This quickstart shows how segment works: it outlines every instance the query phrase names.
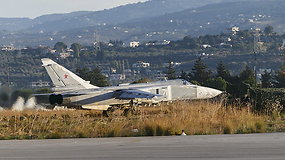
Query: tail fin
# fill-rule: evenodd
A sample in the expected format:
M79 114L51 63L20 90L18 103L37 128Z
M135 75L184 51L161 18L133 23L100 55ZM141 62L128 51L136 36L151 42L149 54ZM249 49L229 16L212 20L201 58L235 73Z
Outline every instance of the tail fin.
M91 85L89 81L86 81L81 78L67 69L48 58L43 58L45 59L41 59L43 64L43 66L47 71L55 87L55 91L56 89L61 90L65 90L84 89L99 88L99 87Z

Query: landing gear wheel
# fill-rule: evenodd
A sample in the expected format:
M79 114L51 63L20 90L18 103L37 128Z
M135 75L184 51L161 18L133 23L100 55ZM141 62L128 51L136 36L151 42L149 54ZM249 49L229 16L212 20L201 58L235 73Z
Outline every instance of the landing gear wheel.
M137 106L132 106L134 107L124 109L123 115L126 117L130 117L132 115L138 115L139 114L139 110Z
M102 114L103 114L104 117L109 117L110 116L107 110L104 110Z
M123 115L126 117L130 117L132 114L132 110L129 108L125 109L124 110Z
M132 110L132 114L137 115L139 114L139 110L138 106L134 106L130 109Z
M108 110L104 110L103 112L103 116L106 117L110 117L115 110L116 109L109 108Z

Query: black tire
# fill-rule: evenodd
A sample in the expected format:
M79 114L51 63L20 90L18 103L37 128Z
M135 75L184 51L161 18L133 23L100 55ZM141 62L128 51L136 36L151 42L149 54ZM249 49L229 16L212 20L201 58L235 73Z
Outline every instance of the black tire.
M130 117L132 114L132 110L129 108L125 109L124 110L123 115L126 117Z
M110 117L110 115L108 111L106 110L104 110L102 114L104 117Z

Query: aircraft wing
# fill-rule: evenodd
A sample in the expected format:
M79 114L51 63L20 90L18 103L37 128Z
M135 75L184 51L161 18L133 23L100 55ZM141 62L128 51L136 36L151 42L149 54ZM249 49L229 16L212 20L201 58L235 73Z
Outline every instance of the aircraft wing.
M75 96L85 95L86 94L74 93L61 94L51 93L48 93L44 94L33 94L31 95L35 97L40 96L46 96L57 95L61 95L66 97L70 97Z
M148 92L132 89L127 89L125 90L119 90L115 91L114 98L119 99L151 99L155 97L159 97L163 95L153 94Z

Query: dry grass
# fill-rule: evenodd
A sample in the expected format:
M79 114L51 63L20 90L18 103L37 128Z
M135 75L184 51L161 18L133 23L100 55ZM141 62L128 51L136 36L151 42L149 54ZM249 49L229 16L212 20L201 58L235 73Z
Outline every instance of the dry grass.
M140 114L128 117L121 116L122 111L118 111L110 118L106 118L101 115L101 112L91 111L32 111L34 110L20 112L8 111L0 111L0 139L33 139L56 138L94 137L130 136L163 136L180 134L183 128L188 135L215 134L253 133L265 132L267 127L267 117L254 114L247 108L225 107L218 104L207 102L178 102L168 105L164 105L157 107L146 107L140 108Z

